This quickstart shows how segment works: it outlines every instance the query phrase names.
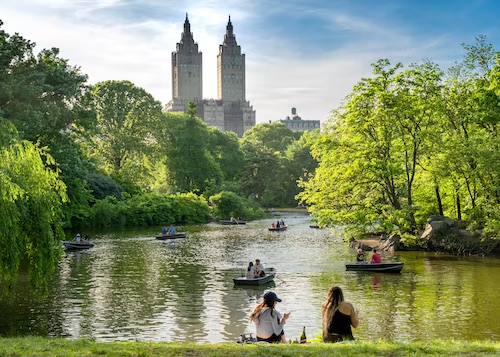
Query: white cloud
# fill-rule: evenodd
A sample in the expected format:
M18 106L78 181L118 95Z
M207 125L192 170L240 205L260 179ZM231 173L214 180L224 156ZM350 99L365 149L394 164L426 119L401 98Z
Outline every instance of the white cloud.
M397 60L419 60L415 56L442 48L447 38L445 34L430 41L420 41L396 29L380 26L365 19L352 17L341 13L332 15L313 10L309 15L330 19L335 27L341 26L347 31L359 35L334 51L327 50L306 54L301 49L304 44L289 38L277 38L251 26L253 20L259 17L260 10L250 2L231 0L223 2L206 0L202 2L194 2L186 5L194 38L203 54L203 72L204 94L205 98L215 98L217 93L216 60L219 45L223 40L227 22L227 15L231 15L235 33L247 61L247 98L256 110L258 123L281 119L288 115L291 107L296 107L302 119L327 119L331 110L337 106L361 77L369 75L371 71L370 63L382 57ZM154 1L145 2L165 11L165 19L159 17L127 21L113 17L118 15L112 10L124 9L132 3L115 0L72 1L68 0L33 0L28 1L4 3L0 5L0 14L7 32L17 32L38 44L37 49L56 47L61 48L61 56L82 67L82 72L88 74L91 83L112 79L126 79L144 88L164 104L171 99L171 53L180 40L184 19L183 12L176 6Z

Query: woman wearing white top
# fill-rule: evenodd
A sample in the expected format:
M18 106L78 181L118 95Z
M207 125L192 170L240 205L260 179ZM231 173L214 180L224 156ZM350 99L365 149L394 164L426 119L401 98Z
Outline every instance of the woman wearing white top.
M249 264L246 271L246 278L249 279L253 279L254 277L254 273L253 262L249 262Z
M263 300L254 310L250 316L250 321L254 321L256 325L256 335L258 341L274 343L272 342L286 342L286 338L284 332L283 327L290 314L290 312L282 314L275 310L276 303L281 301L274 292L268 291L263 295Z

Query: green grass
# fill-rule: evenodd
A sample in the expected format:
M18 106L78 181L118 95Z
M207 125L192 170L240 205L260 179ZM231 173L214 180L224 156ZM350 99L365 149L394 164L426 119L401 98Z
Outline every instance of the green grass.
M467 342L461 341L444 341L438 340L428 343L419 342L407 343L370 342L364 341L341 344L327 344L319 343L283 345L255 344L239 345L235 343L204 344L186 343L115 342L98 342L90 340L73 340L58 338L29 337L21 338L6 338L0 339L0 356L139 356L143 357L152 356L187 356L191 357L202 356L238 357L253 356L333 356L337 357L352 356L385 356L389 357L404 356L500 356L500 342L484 341Z

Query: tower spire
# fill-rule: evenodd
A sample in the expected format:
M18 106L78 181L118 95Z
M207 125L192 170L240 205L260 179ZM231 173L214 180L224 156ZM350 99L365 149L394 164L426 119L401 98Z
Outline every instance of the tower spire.
M236 45L236 39L233 32L233 24L232 26L230 15L229 16L228 23L226 27L226 33L224 37L224 45Z

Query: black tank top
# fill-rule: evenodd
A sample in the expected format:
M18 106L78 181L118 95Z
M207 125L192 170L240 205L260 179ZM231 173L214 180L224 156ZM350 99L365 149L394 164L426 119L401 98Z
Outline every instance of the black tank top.
M337 309L334 314L328 328L328 332L331 333L352 337L351 322L351 317L342 313Z

